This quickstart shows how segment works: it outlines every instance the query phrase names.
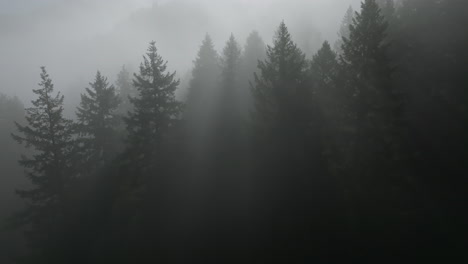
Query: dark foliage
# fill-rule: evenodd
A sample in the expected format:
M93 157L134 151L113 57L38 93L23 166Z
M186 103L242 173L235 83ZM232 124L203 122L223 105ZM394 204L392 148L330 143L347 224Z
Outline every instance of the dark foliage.
M179 83L152 41L131 84L129 73L124 67L117 77L118 93L99 72L82 97L75 124L63 116L63 96L54 93L51 80L43 67L36 101L26 111L26 121L21 123L24 113L18 100L0 95L0 126L12 129L6 124L11 120L18 120L13 138L33 150L20 160L31 187L17 192L26 201L26 208L12 218L14 224L27 230L25 238L30 246L22 261L35 263L227 263L392 262L434 260L448 262L464 259L467 190L468 100L466 71L468 34L464 27L468 21L466 0L364 0L358 13L348 8L339 33L340 38L332 47L327 40L309 60L293 39L284 22L279 25L271 45L266 46L257 32L250 33L243 50L232 34L219 56L209 35L205 36L195 60L186 100L180 103L175 96ZM16 152L20 151L0 134L1 145ZM9 163L8 157L0 156L0 164ZM117 121L124 119L126 131ZM19 173L12 166L12 175Z

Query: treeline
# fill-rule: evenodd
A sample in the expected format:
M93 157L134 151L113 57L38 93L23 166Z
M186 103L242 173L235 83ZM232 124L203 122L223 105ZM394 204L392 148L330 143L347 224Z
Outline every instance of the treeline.
M36 263L75 263L212 262L302 262L320 259L332 262L345 257L349 260L373 259L372 255L457 258L462 257L463 204L466 199L466 170L468 118L465 66L468 58L465 48L467 33L463 28L465 1L430 0L384 1L364 0L358 13L349 8L344 18L339 41L333 45L326 42L310 60L295 44L284 21L279 26L270 45L266 47L258 33L252 32L243 49L232 34L219 55L209 36L205 37L195 60L187 96L183 102L176 99L175 92L180 85L173 72L167 71L167 63L158 53L155 42L151 42L137 73L132 76L125 68L119 73L115 87L99 72L83 94L74 121L63 117L64 96L55 92L51 78L42 66L39 88L33 90L37 97L26 110L26 123L17 123L13 138L34 151L20 159L33 188L16 191L27 203L27 207L10 219L10 224L25 227L30 250L18 260Z

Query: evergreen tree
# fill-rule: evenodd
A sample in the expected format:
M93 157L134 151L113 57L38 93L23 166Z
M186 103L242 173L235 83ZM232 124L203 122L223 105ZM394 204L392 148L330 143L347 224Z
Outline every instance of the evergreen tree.
M120 103L116 111L122 116L126 116L129 112L133 111L132 105L129 99L137 96L137 92L132 83L130 73L124 65L119 73L118 72L116 83L115 81L116 90L120 98Z
M303 124L306 128L309 124L300 118L308 119L309 116L304 114L304 107L308 107L311 91L307 84L307 63L305 56L293 41L284 22L282 22L276 33L273 46L267 46L267 60L259 62L260 75L255 74L255 85L252 87L255 100L254 122L258 124L260 128L267 129L263 132L271 131L271 135L283 137L294 131L304 131ZM289 144L288 140L280 140L276 143L283 144ZM298 139L298 137L294 137L293 141Z
M239 235L240 218L238 218L237 225L232 225L232 218L240 216L239 208L241 204L247 205L241 201L247 194L242 191L245 184L245 168L243 162L245 157L245 134L243 133L245 125L242 106L241 89L245 87L241 85L241 49L232 33L224 48L221 60L221 81L219 87L219 96L216 103L216 116L213 142L214 148L212 161L215 169L212 173L215 175L214 181L215 185L216 209L218 212L218 222L224 232L225 236L230 237L234 240L236 235Z
M175 91L179 85L179 80L175 80L175 72L172 73L166 72L167 64L158 53L154 41L151 42L140 66L140 70L139 74L134 74L133 86L138 90L138 96L130 99L134 109L125 120L127 125L129 149L141 163L139 167L145 170L152 166L151 159L154 158L153 154L160 150L169 130L174 126L180 115L181 103L176 100L175 95Z
M134 110L124 118L127 128L126 148L124 152L113 160L109 165L105 167L97 185L99 202L94 211L104 233L95 244L101 247L101 251L94 255L96 262L138 262L149 257L159 259L164 257L154 253L164 247L164 243L172 239L166 235L174 216L172 195L177 191L175 182L180 183L179 178L174 176L179 175L178 158L175 129L179 126L178 121L180 117L181 103L176 100L175 93L179 83L175 78L175 72L171 73L167 71L167 62L159 55L154 41L151 41L141 64L139 72L134 74L133 85L139 93L130 99Z
M335 157L329 157L328 161L335 161L338 149L337 143L343 138L343 134L338 131L342 131L345 125L346 116L348 112L346 105L346 94L340 79L340 66L338 62L336 53L331 48L329 43L325 41L320 49L313 57L311 62L310 71L311 84L315 98L314 103L317 104L324 116L326 136L327 149L326 153Z
M251 92L250 87L250 82L254 82L254 73L259 74L258 63L264 60L266 56L266 46L264 42L257 31L252 31L249 35L246 41L242 58L242 67L241 86L242 84L241 93L241 97L243 102L242 107L244 114L247 119L253 107L253 101Z
M266 217L264 226L258 227L259 231L267 229L266 234L270 234L272 229L282 237L269 237L262 243L272 243L273 248L284 248L286 240L292 251L284 252L300 259L311 249L304 245L316 239L320 241L327 231L326 225L332 222L328 214L322 211L325 204L317 202L326 200L333 204L333 195L329 186L322 160L321 127L320 115L313 103L312 89L308 86L307 62L303 53L292 40L286 25L282 22L277 31L274 39L273 46L267 46L267 59L258 64L262 75L255 75L255 85L253 89L256 107L254 112L255 136L255 158L257 162L255 180L255 193L258 207L270 212L260 217ZM310 236L311 240L307 242L302 238ZM318 249L318 254L325 253Z
M405 117L408 121L411 134L411 148L418 155L412 161L413 172L411 180L418 189L422 186L427 186L427 195L411 196L407 204L418 202L418 215L413 222L413 229L419 228L419 235L415 234L407 243L418 255L424 256L426 252L436 251L446 259L460 259L465 257L464 251L456 245L462 244L465 239L462 231L467 221L466 213L461 209L468 198L466 191L468 187L466 179L468 168L465 161L468 156L468 136L468 112L466 106L468 99L468 76L465 69L468 62L468 52L466 48L468 37L468 32L465 28L468 21L466 13L468 2L460 0L396 0L396 9L389 34L392 44L389 48L392 60L398 65L394 78L397 86L405 92ZM447 227L441 230L439 226ZM428 240L428 236L434 239Z
M266 46L263 40L257 31L253 31L248 35L244 49L242 60L245 71L249 80L253 81L253 73L255 72L259 73L257 66L259 61L263 61L266 56Z
M210 36L207 33L198 52L197 58L194 62L194 68L192 72L192 80L190 81L189 94L188 92L187 103L188 105L197 103L202 104L207 103L208 94L214 92L215 88L218 83L218 76L220 73L220 69L219 58L218 54L214 48L213 42Z
M83 156L85 167L89 169L95 169L101 166L112 158L117 150L116 128L118 121L116 114L116 110L121 100L116 93L114 86L110 85L105 77L98 71L95 78L94 82L89 84L91 88L86 88L86 93L81 95L81 102L76 114L78 119L77 127L80 135L80 141L83 145Z
M335 42L334 47L334 49L337 54L341 54L342 52L343 38L348 38L350 33L350 32L349 28L353 21L354 15L355 17L355 12L351 5L349 6L342 21L340 28L338 32L338 38Z
M32 107L26 109L26 115L27 125L16 124L19 134L13 134L13 138L19 143L34 149L34 154L30 157L22 156L20 164L28 170L27 175L32 184L32 188L27 190L18 190L16 194L27 200L27 207L24 212L19 214L17 219L19 224L29 224L27 236L34 251L35 261L40 261L40 256L53 261L60 259L61 251L53 252L61 247L61 238L67 210L66 205L67 197L70 184L74 177L73 169L74 154L74 144L71 121L63 117L63 103L64 97L60 93L54 94L54 86L46 71L45 67L41 67L41 77L40 88L32 91L39 97L32 101Z
M386 230L385 224L392 218L395 224L405 219L396 218L397 214L408 213L403 205L404 190L408 188L408 163L411 154L406 149L408 142L405 123L402 117L402 94L393 84L391 63L387 56L386 32L387 24L375 0L367 0L362 3L361 13L357 14L350 28L350 39L344 39L343 54L340 59L344 69L346 82L345 86L351 95L349 120L353 127L352 143L348 149L349 158L351 165L347 168L346 187L350 194L349 198L350 220L355 231L374 230L374 233L363 233L361 239L365 244L377 234ZM398 236L398 232L395 231L392 235ZM371 209L374 213L368 214Z
M354 96L354 105L356 122L358 133L370 133L367 135L361 134L361 140L371 140L372 136L377 136L382 137L396 135L394 130L398 124L402 106L400 95L392 84L392 70L389 59L387 57L387 47L384 43L386 36L387 23L384 18L380 13L380 9L374 0L366 0L362 5L361 13L357 14L350 28L350 35L349 39L344 39L343 50L341 61L348 76L346 85L351 89ZM379 146L383 148L389 148L388 143L380 142ZM376 153L371 153L371 157L377 157Z
M322 46L313 57L311 63L311 71L312 79L315 89L328 89L330 90L334 88L327 88L332 86L336 86L336 82L338 78L339 72L339 65L337 59L337 55L331 48L330 44L326 40Z
M24 169L18 164L17 159L21 153L25 154L25 149L14 141L11 137L11 132L15 130L15 121L23 125L25 115L24 106L20 100L15 96L8 96L0 92L0 165L1 170L0 183L0 227L0 248L2 248L2 253L0 253L0 263L10 263L13 255L22 249L24 243L22 230L6 230L4 220L8 218L14 212L24 204L18 196L12 191L19 186L24 186L28 184L27 180L24 176Z
M188 127L187 131L190 131L190 135L187 135L190 142L190 148L197 153L194 155L200 158L207 155L208 140L212 138L212 134L214 124L215 100L221 72L220 68L219 57L214 47L211 37L207 34L200 47L197 58L194 62L194 67L192 71L192 78L190 81L184 117Z
M192 77L189 84L184 115L185 160L180 157L178 158L184 162L183 183L187 192L184 196L185 200L185 207L190 208L190 219L192 219L190 226L193 230L200 230L189 234L184 234L188 243L196 243L200 244L210 240L207 230L209 225L213 229L214 222L208 220L214 220L211 214L205 212L212 212L215 201L213 187L213 183L216 176L213 172L213 155L215 130L216 104L221 72L220 63L220 59L214 47L211 37L207 34L201 44L197 57L194 61L194 66L192 72ZM200 240L202 236L206 239Z
M239 128L240 110L240 81L241 53L241 49L232 33L223 50L222 63L222 68L219 101L218 112L219 114L218 121L222 122L224 127L222 134L229 133Z

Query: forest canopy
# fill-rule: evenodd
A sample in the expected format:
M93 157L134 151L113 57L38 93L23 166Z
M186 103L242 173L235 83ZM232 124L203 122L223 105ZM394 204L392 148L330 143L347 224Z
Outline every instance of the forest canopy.
M7 249L0 256L1 263L290 263L401 260L429 261L438 258L443 262L465 259L466 225L468 134L468 77L466 73L468 34L468 2L461 0L363 0L358 8L349 7L343 15L335 40L321 40L312 53L303 40L314 38L308 33L291 31L286 20L279 19L270 41L254 28L243 41L226 28L226 40L218 47L209 32L199 36L195 54L190 72L182 80L158 47L160 38L145 44L138 68L119 63L113 76L105 76L96 64L95 75L81 91L77 106L71 105L55 80L56 74L44 66L38 68L37 86L31 87L31 103L22 102L20 98L0 93L0 247Z

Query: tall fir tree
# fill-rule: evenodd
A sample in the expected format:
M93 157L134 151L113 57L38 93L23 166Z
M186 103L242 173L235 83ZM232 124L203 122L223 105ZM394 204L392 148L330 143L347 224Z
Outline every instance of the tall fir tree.
M245 136L244 131L245 123L242 106L242 90L245 86L241 86L241 67L242 63L241 53L241 49L233 34L226 43L221 58L221 78L215 112L216 116L213 141L214 148L212 161L214 166L214 171L213 171L215 186L216 209L218 213L217 221L222 229L222 236L230 237L235 241L241 230L241 210L238 209L246 205L242 200L247 195L243 190L246 178L245 167L243 162L245 157ZM237 219L236 225L232 225L232 219Z
M275 230L281 237L268 237L266 243L274 248L285 248L284 241L288 241L289 245L294 245L285 254L293 255L300 259L306 254L306 244L315 240L320 241L328 230L327 225L333 221L324 210L325 204L318 202L326 200L333 204L333 195L329 187L322 156L320 114L313 103L313 94L308 82L308 64L303 53L292 40L285 23L281 22L273 41L273 46L267 46L267 59L259 63L261 75L255 75L255 85L253 89L255 101L255 110L253 114L255 147L256 171L254 180L256 200L256 205L270 213L260 216L276 220L269 220L261 227L257 227L261 233L264 228ZM310 236L314 238L307 243L303 238ZM322 249L317 249L317 254L323 254Z
M395 76L395 84L405 92L405 115L410 126L412 150L418 154L412 162L414 172L411 179L415 186L426 186L428 194L411 197L408 203L420 202L419 218L414 226L424 226L415 237L420 239L407 239L410 248L423 257L425 252L436 251L447 258L460 259L466 257L462 249L457 247L465 238L461 231L468 219L463 209L468 198L466 190L468 186L465 176L468 170L465 160L468 155L468 136L468 112L466 106L468 99L468 90L464 88L468 83L468 76L465 69L468 62L468 52L466 48L468 41L468 31L464 29L468 21L466 10L468 10L468 2L460 0L401 0L395 2L397 8L391 24L390 38L392 42L389 48L392 60L398 65ZM447 227L441 230L439 226ZM427 237L434 238L429 241Z
M242 108L246 119L250 118L250 114L253 109L253 101L252 94L250 88L250 82L254 82L254 73L260 74L258 66L259 61L263 61L266 57L266 45L261 37L257 31L252 31L247 38L242 57L242 68L241 85L243 85L241 89L241 96L243 101Z
M156 165L151 161L156 153L161 149L170 129L172 128L180 117L181 103L176 100L175 93L179 83L175 78L175 72L171 73L166 71L168 65L158 53L154 41L151 42L140 66L140 72L134 75L133 85L138 91L138 96L130 99L134 109L125 120L127 125L129 150L135 155L136 161L141 170L149 170Z
M116 129L119 122L116 112L120 102L120 99L116 93L114 86L109 84L106 78L98 71L96 74L94 82L90 83L90 88L86 88L86 93L81 95L81 101L76 113L78 121L77 128L80 136L79 139L82 145L84 166L88 169L95 169L103 165L116 155L118 147L118 142Z
M64 96L59 93L54 94L54 86L45 68L41 67L41 76L40 88L32 91L39 97L32 101L32 107L26 109L26 125L16 124L19 134L12 134L13 138L19 143L34 149L34 153L31 157L21 156L20 164L27 170L27 176L31 182L31 189L17 191L18 195L28 201L24 212L17 215L19 224L28 224L27 235L32 248L35 261L40 261L48 259L53 262L59 260L62 252L60 251L62 235L68 209L66 205L68 192L71 183L75 176L73 169L74 158L74 141L72 121L63 117L63 106Z
M197 57L194 62L194 67L192 73L192 78L190 82L187 99L187 104L198 103L205 104L207 99L202 100L201 98L205 98L217 88L215 88L218 83L218 77L220 73L220 69L219 56L215 49L211 36L206 34L198 52Z
M385 43L387 24L375 0L367 0L362 3L362 10L356 17L350 27L350 35L349 39L344 39L343 50L343 54L340 58L342 64L347 74L347 81L346 85L351 89L354 96L353 102L358 133L368 133L382 137L386 136L397 135L393 129L397 129L400 121L402 106L401 95L392 84L392 68L389 60L387 56L387 46ZM389 142L380 142L379 146L383 148L390 147L392 140ZM361 140L370 140L372 138L362 135ZM376 152L370 155L377 158Z
M346 125L347 106L345 89L340 81L340 66L337 59L337 55L332 49L329 43L325 41L322 46L313 57L310 66L310 77L311 85L315 99L314 102L319 107L321 112L324 116L324 124L326 148L325 154L328 156L328 161L334 163L336 160L339 150L338 142L343 139L342 132ZM330 165L332 170L336 169L337 164Z
M129 112L133 111L132 105L129 99L137 96L137 91L133 86L131 77L130 73L125 65L123 65L119 73L118 72L116 83L115 81L116 91L120 98L120 103L117 109L117 113L122 116L126 116Z
M184 119L188 127L187 131L190 131L190 135L187 135L191 149L197 157L201 158L206 156L208 149L208 141L212 138L212 134L214 124L215 100L221 72L219 57L214 47L211 37L207 34L201 44L197 57L194 61L194 67L192 71L192 78L189 85L184 114Z
M353 21L354 15L355 17L355 12L351 5L349 6L342 20L340 28L338 32L338 39L335 41L334 46L334 50L337 54L341 54L342 52L343 38L348 38L350 33L350 29L349 28Z
M253 73L259 73L258 68L258 62L264 60L266 56L266 46L258 31L252 31L247 38L244 50L242 59L243 65L246 68L245 71L249 80L253 81Z
M289 116L295 116L290 111L296 108L291 105L298 105L292 102L302 96L298 94L307 92L306 83L307 78L306 69L307 64L305 56L293 41L284 22L282 22L279 27L276 33L273 46L267 46L267 60L259 62L258 66L260 70L261 74L255 74L255 84L253 87L253 91L256 101L256 114L260 119L269 120L269 125L285 125L286 122L292 122L295 118L289 119Z
M361 12L357 14L350 28L350 39L344 39L343 54L340 59L345 75L345 86L351 95L349 119L354 128L348 153L351 161L347 169L346 184L349 191L348 201L350 223L355 232L362 232L361 242L367 243L377 235L385 232L387 223L391 218L394 222L392 228L396 228L398 222L405 220L396 216L400 214L408 214L408 202L405 206L403 200L407 186L409 173L408 162L411 158L411 154L407 150L408 141L405 122L402 117L403 106L402 93L393 84L391 63L387 56L388 48L386 41L387 24L375 0L365 0L361 6ZM373 230L373 234L365 232L363 230ZM393 235L399 235L394 229ZM373 223L367 226L363 223ZM374 213L368 214L371 209Z
M179 169L175 164L181 156L175 156L174 132L179 125L181 103L176 100L175 93L179 83L175 78L176 72L167 72L167 63L158 53L155 42L151 41L141 64L139 72L134 74L133 85L138 91L135 97L130 98L133 110L124 118L127 128L126 148L104 171L98 185L100 192L96 194L100 199L99 207L96 211L99 219L106 219L111 223L103 222L110 227L105 229L106 235L99 242L106 245L96 258L96 262L133 262L156 257L153 252L163 248L164 243L172 239L167 236L166 228L171 227L169 221L174 220L172 196L177 191L175 182L179 183L175 170ZM151 247L142 247L143 243L151 243Z
M332 50L330 45L328 41L325 41L322 46L313 57L311 63L311 76L314 88L315 86L315 90L319 89L327 89L331 90L335 88L328 88L331 87L336 86L336 82L338 78L339 72L339 66L336 52Z
M222 63L221 81L219 89L218 108L219 115L217 119L223 126L221 134L232 132L239 128L240 110L240 86L241 48L232 33L223 50L223 55L221 59Z
M24 148L16 143L11 137L11 132L16 129L14 121L24 125L25 117L25 112L23 103L15 96L9 96L0 92L0 146L2 146L0 152L0 166L2 173L0 180L0 218L4 225L6 219L13 213L25 204L12 190L18 186L27 186L28 182L24 175L24 169L18 164L17 159L22 153L26 154ZM0 253L0 263L10 263L14 252L20 252L24 244L22 230L6 230L6 228L1 228L0 243L0 248L2 248L2 253Z

